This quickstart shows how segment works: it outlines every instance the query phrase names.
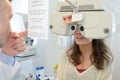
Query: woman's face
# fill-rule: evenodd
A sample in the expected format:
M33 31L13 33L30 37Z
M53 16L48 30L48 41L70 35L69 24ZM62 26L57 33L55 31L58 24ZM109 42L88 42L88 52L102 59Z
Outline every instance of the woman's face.
M92 39L88 39L82 36L78 28L74 34L76 44L82 46L83 45L87 45L91 43L92 43Z

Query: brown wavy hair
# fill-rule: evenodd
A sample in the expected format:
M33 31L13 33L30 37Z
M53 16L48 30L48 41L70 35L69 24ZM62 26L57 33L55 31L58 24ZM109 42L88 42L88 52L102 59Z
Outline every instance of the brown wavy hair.
M96 68L100 70L104 69L105 66L110 64L112 62L113 58L113 57L109 48L107 47L102 39L93 39L92 41L92 45L93 51L90 57L90 58L93 64L94 63L96 67ZM81 64L80 58L82 54L79 48L79 44L78 46L74 40L73 46L69 49L68 48L67 54L69 58L69 61L75 66L79 65L80 64ZM95 61L92 61L92 57L93 59Z

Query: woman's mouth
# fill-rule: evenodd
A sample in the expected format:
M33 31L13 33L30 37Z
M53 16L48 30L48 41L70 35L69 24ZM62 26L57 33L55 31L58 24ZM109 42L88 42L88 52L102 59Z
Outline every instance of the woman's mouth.
M76 39L83 39L83 37L76 37Z

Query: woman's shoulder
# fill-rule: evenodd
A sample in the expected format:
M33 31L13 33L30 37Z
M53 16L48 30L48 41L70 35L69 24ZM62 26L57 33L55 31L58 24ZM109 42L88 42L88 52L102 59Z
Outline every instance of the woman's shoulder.
M106 65L105 64L104 69L102 69L103 72L107 72L112 71L113 67L113 63L110 63Z
M61 56L61 59L67 61L69 60L69 56L71 55L71 51L70 50L66 50Z

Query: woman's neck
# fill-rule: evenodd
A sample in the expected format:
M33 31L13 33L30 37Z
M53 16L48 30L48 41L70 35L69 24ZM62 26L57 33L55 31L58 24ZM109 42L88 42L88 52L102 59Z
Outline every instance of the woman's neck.
M80 45L79 48L81 51L83 59L84 58L90 58L91 55L93 50L92 47L92 43L90 43L86 45Z

